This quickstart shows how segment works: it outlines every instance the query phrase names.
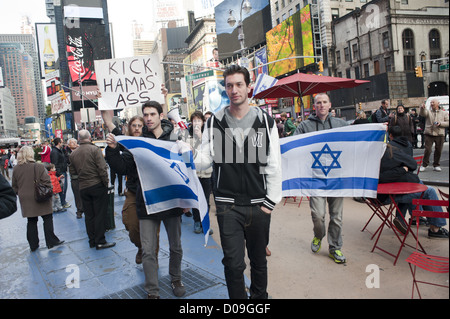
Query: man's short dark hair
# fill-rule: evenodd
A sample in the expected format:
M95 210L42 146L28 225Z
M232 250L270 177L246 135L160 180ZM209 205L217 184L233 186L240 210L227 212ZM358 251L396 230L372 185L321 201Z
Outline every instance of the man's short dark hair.
M160 103L156 101L147 101L149 102L145 102L142 106L142 112L144 112L144 109L147 107L152 107L156 109L157 109L158 114L162 114L163 113L163 109Z
M391 126L389 129L389 134L394 138L398 137L402 135L402 131L400 126Z
M54 139L53 142L55 146L60 144L62 142L61 139L62 138L58 138L58 137Z
M245 68L238 65L232 65L228 67L227 67L223 74L223 76L226 84L226 77L238 73L243 74L246 84L248 87L250 84L250 76L249 71Z

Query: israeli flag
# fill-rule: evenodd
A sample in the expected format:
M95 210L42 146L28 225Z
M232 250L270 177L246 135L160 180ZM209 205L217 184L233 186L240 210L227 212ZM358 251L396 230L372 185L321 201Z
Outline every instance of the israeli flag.
M196 173L192 152L187 144L182 142L173 142L141 137L116 136L116 140L129 150L133 154L140 180L143 196L148 214L156 213L179 207L180 208L196 208L199 210L205 237L205 245L206 247L209 235L210 223L208 209L208 205L201 185Z
M361 197L376 198L377 191L380 163L386 147L386 127L382 124L365 124L361 125L355 125L287 137L280 140L282 163L282 197L297 196L344 197Z
M257 78L254 88L253 92L253 96L274 86L278 81L276 78L270 76L263 73L261 73Z

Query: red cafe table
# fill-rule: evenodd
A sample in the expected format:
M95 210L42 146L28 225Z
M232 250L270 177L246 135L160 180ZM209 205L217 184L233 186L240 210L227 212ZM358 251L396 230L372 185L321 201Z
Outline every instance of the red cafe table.
M417 193L422 193L420 197L421 199L423 195L423 192L427 190L427 186L417 183L409 183L401 182L397 183L391 183L379 184L377 190L377 194L385 194L389 196L391 203L386 210L381 204L377 208L382 218L382 223L376 232L378 235L372 250L373 253L376 248L395 258L394 267L402 250L403 246L407 245L405 242L407 236L410 231L410 224L400 215L404 223L408 228L406 234L402 234L395 226L392 221L396 216L396 210L399 210L398 205L394 198L398 195L401 195ZM382 248L378 245L381 234L385 226L388 226L393 231L400 243L400 247L396 255ZM415 239L417 239L415 233L411 232ZM419 244L423 251L423 246Z

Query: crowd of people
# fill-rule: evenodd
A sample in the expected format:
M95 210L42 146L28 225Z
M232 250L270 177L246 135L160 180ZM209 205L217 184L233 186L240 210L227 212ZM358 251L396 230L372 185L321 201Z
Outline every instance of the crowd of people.
M280 138L341 127L349 124L333 112L329 96L325 93L317 94L314 99L315 112L305 120L292 121L285 113L275 120L259 108L249 106L250 75L247 69L234 65L224 71L225 87L231 105L213 114L196 111L191 115L189 129L181 130L175 122L164 118L163 109L159 102L151 101L142 104L142 116L135 116L127 122L125 134L131 136L187 143L193 152L198 177L209 205L210 194L214 196L220 239L224 256L222 260L229 297L233 299L248 298L244 280L246 250L250 261L251 273L250 298L267 299L267 262L271 213L281 198L281 169ZM24 217L28 219L27 236L32 252L39 247L37 232L37 219L40 215L44 221L45 240L48 248L65 243L54 234L52 215L70 207L66 199L68 174L74 196L78 219L84 217L90 248L102 249L113 247L115 243L106 241L105 237L108 200L108 187L116 175L126 177L124 192L125 200L122 210L122 219L131 241L137 248L135 263L143 265L146 291L149 299L159 299L158 265L160 223L164 223L170 247L169 270L174 295L181 298L186 292L182 279L181 263L183 256L181 237L181 215L193 215L195 233L202 233L199 210L180 207L160 212L147 212L137 167L132 153L117 142L116 136L124 134L113 122L110 113L102 112L103 120L110 133L106 137L105 154L92 143L91 133L86 130L79 131L78 140L70 139L65 146L61 139L54 138L52 148L45 142L38 152L40 163L35 158L35 153L31 147L25 145L18 152L12 176L12 191L0 178L0 191L6 194L0 204L3 218L17 210L14 196L18 195ZM435 144L433 168L440 172L440 156L446 128L449 124L448 113L441 111L438 103L432 102L432 110L428 110L422 105L418 114L413 110L408 114L402 105L397 106L395 114L388 111L388 101L383 101L379 109L368 119L362 111L353 124L384 123L389 127L390 141L381 163L380 183L387 182L394 176L389 170L397 172L396 181L402 178L418 183L422 182L410 176L415 168L412 157L412 148L417 146L417 136L422 116L425 147L424 169L428 166L432 145ZM347 263L343 250L343 197L310 197L310 205L313 227L311 249L315 254L321 249L323 240L327 235L329 256L337 264ZM34 199L34 179L53 187L53 200L41 203ZM431 219L429 234L439 238L448 238L448 232L443 228L445 221ZM399 214L405 215L416 195L402 198L402 210ZM230 157L221 147L232 141L236 154ZM411 165L396 164L398 156L407 158ZM435 190L429 187L425 198L436 198ZM239 158L238 154L254 154L254 159ZM325 223L327 211L330 216L328 228Z

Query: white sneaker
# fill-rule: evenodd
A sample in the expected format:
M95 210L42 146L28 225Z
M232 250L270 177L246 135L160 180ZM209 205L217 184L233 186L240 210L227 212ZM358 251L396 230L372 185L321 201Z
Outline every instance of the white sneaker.
M434 171L441 172L441 167L439 166L435 167L434 167L433 171L434 169Z
M420 172L424 172L426 169L426 167L422 166L420 168Z

